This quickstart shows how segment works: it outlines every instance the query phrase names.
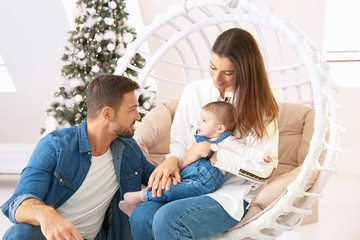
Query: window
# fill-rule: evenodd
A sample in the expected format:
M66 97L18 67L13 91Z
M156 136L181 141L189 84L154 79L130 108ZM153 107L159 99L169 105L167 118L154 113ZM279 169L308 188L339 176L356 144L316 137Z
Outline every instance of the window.
M360 20L360 16L358 13L358 9L360 9L360 1L356 0L345 0L341 1L335 0L326 0L325 31L325 38L324 42L325 50L325 57L331 68L330 73L334 81L341 87L360 87L360 31L358 31Z
M3 60L1 54L0 56L0 92L16 92L16 89L6 67L5 63Z

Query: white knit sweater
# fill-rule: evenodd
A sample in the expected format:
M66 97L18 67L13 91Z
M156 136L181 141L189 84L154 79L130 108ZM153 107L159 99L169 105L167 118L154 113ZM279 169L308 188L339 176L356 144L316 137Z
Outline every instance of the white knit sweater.
M239 221L243 214L243 200L250 202L255 196L256 191L259 184L246 178L239 174L240 168L263 178L267 178L271 173L273 169L273 163L258 162L221 147L217 153L217 162L215 166L227 172L224 183L213 193L208 195L220 203L230 216ZM171 135L170 154L166 157L175 156L179 158L181 164L185 156L186 151L195 141L194 135L202 107L210 102L222 100L219 90L215 88L211 79L190 82L185 88L179 102L173 122L171 130ZM273 122L267 127L268 137L264 137L261 141L251 135L239 140L244 144L271 153L277 157L278 151L278 132L275 127ZM239 137L238 131L233 131L234 136Z

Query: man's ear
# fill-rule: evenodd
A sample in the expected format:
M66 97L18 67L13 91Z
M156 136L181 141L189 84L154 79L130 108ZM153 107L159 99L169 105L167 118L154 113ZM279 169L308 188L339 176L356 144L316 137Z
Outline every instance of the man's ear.
M221 134L225 132L226 128L225 129L225 125L221 124L219 124L216 132Z
M110 107L107 106L103 108L101 112L101 115L103 119L108 121L112 121L115 115L115 113L114 109L113 109Z

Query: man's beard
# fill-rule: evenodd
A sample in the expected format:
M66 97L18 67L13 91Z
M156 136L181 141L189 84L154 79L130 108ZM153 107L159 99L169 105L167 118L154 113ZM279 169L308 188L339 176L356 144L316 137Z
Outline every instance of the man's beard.
M113 123L112 129L113 133L117 135L117 137L126 138L132 138L134 135L134 128L128 128L126 129L121 126L118 122L118 121L114 120ZM135 120L134 123L131 125L134 126Z

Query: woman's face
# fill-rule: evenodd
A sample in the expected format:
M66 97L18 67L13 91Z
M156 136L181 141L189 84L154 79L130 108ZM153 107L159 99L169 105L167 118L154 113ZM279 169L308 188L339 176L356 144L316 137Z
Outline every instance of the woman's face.
M224 97L224 93L233 91L235 87L235 71L233 62L230 59L226 57L221 57L215 53L213 51L211 54L209 68L209 72L213 80L214 85L220 92L222 97Z

